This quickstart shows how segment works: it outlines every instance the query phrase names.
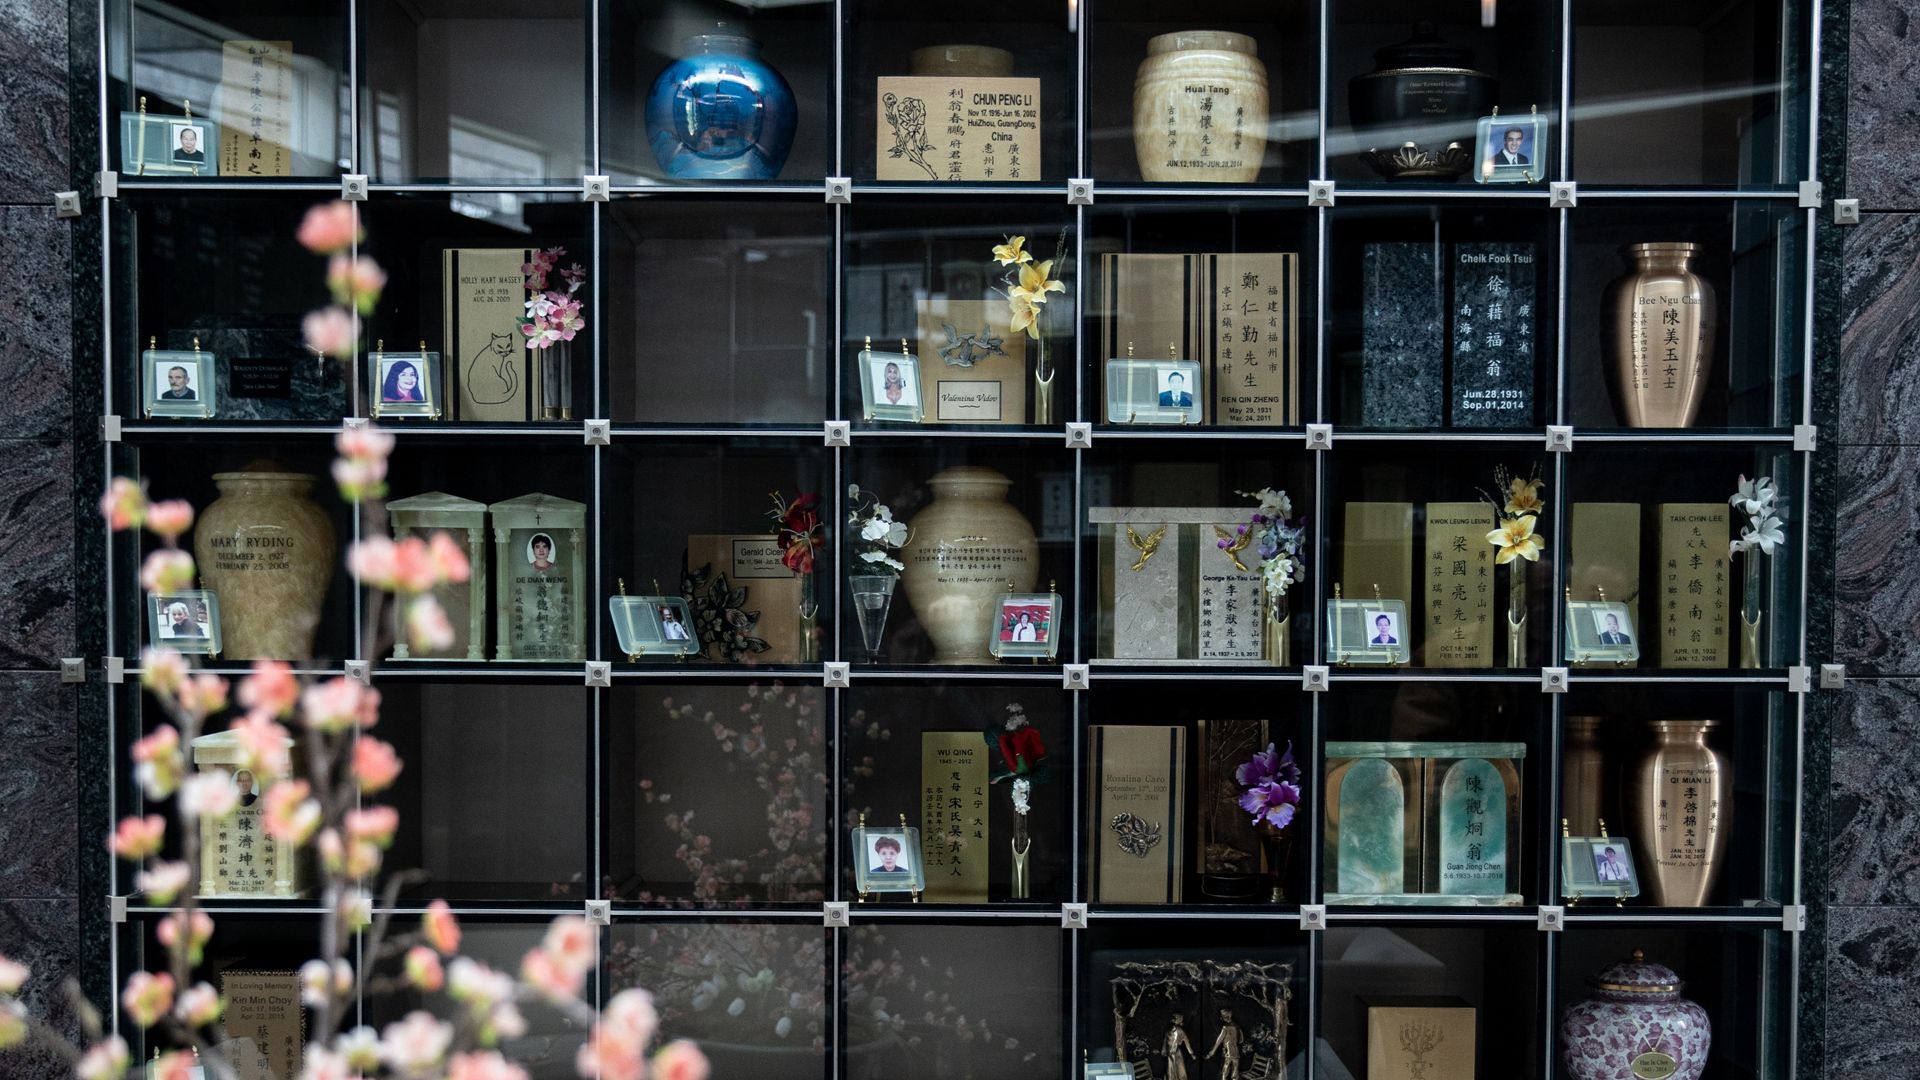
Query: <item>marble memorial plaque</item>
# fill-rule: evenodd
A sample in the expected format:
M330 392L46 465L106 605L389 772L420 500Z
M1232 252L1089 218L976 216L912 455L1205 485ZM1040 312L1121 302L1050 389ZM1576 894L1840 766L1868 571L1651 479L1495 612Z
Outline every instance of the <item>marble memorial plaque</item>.
M295 1080L301 1073L304 1051L305 1020L299 975L291 971L281 972L236 970L220 973L221 994L228 1004L222 1022L229 1039L222 1047L239 1080Z
M311 420L336 422L349 413L343 363L316 358L306 347L300 329L248 328L200 328L168 332L161 341L166 349L191 350L196 337L203 349L214 357L219 420Z
M1105 526L1113 530L1112 556L1113 602L1113 659L1173 659L1179 656L1180 636L1179 618L1181 542L1183 530L1173 523L1121 522Z
M1259 660L1264 656L1265 600L1258 556L1250 546L1230 554L1211 541L1222 531L1234 537L1235 525L1227 524L1218 526L1200 524L1196 555L1196 596L1198 601L1195 656L1202 660ZM1246 570L1235 567L1235 557Z
M293 96L300 83L293 69L293 45L292 41L228 40L222 42L222 78L214 98L222 129L218 149L220 177L285 177L292 172L289 146L293 145Z
M990 852L988 818L988 745L976 729L958 732L928 731L921 735L921 831L927 902L941 903L983 903L987 901Z
M1506 893L1508 851L1506 831L1507 801L1504 781L1494 767L1484 759L1466 759L1452 763L1441 783L1439 818L1439 891L1444 894L1501 896Z
M1338 893L1361 895L1397 894L1405 891L1405 828L1406 794L1400 774L1383 758L1363 758L1354 760L1345 770L1338 787L1336 813L1338 865Z
M1728 668L1730 651L1731 590L1729 553L1731 507L1723 502L1702 504L1660 504L1659 616L1655 621L1661 668ZM1642 626L1643 640L1649 628Z
M1440 426L1443 420L1443 378L1445 343L1442 306L1444 293L1435 245L1414 243L1370 243L1363 249L1362 424L1375 427Z
M1525 427L1533 424L1536 356L1536 270L1534 245L1521 243L1462 243L1453 245L1451 425L1458 427Z
M1426 509L1425 595L1421 605L1424 624L1423 666L1445 668L1485 668L1493 665L1494 594L1492 548L1484 538L1492 526L1492 512L1487 502L1428 503Z

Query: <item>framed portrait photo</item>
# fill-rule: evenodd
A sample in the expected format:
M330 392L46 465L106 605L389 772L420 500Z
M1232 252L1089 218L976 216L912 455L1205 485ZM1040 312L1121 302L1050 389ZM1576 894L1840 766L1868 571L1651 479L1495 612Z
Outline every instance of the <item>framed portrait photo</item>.
M205 118L171 117L143 111L121 113L122 171L137 176L176 175L206 177L217 175L218 125Z
M1562 893L1569 900L1597 897L1623 899L1638 896L1640 891L1630 841L1620 837L1563 837L1562 842Z
M218 655L221 650L221 641L218 600L214 593L202 589L163 594L150 594L148 598L149 643L185 654Z
M1083 1067L1083 1080L1131 1080L1135 1075L1131 1067L1125 1063L1086 1063Z
M1536 114L1513 117L1483 117L1478 122L1474 178L1480 184L1529 183L1542 181L1546 175L1547 147L1547 118Z
M1192 425L1201 423L1203 394L1199 362L1178 359L1144 360L1129 359L1109 359L1107 366L1107 421L1113 424L1159 424Z
M924 416L918 358L903 352L889 353L866 348L859 353L857 360L864 407L863 416L868 420L920 423Z
M923 892L925 884L918 828L904 826L894 827L857 826L852 831L852 851L857 890L861 893Z
M1630 664L1637 662L1640 656L1637 634L1629 608L1625 603L1569 600L1567 604L1567 635L1564 659L1573 664L1607 663Z
M217 415L217 389L214 374L214 355L197 349L191 350L145 350L141 355L144 409L148 417L212 418Z
M376 418L423 417L435 420L441 416L442 363L440 353L426 351L399 353L376 351L368 356L368 384L371 415Z
M619 647L632 661L647 656L690 656L700 652L700 643L689 605L685 598L676 596L618 596L609 598L609 607Z
M1328 601L1329 632L1326 649L1326 661L1331 664L1348 665L1403 665L1411 661L1406 605L1403 601L1378 599L1364 601L1337 599Z
M996 619L990 631L989 647L991 654L999 658L1032 658L1051 659L1058 654L1058 615L1061 605L1058 593L1042 594L1009 594L1001 598Z

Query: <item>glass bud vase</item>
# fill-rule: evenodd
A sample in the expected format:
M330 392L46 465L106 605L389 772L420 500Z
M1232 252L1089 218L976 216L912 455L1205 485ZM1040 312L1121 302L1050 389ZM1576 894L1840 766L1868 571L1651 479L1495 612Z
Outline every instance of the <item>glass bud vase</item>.
M896 575L889 574L851 575L849 581L854 600L856 615L868 661L876 661L879 657L892 598L898 579Z
M536 352L540 381L541 418L548 420L569 420L573 418L572 403L572 390L573 376L571 352L571 342L558 341Z

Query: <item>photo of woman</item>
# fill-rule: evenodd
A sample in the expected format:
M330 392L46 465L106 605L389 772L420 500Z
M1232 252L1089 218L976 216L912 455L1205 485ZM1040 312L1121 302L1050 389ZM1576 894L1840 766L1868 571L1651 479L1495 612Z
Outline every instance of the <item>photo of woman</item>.
M387 404L423 403L426 399L421 373L417 365L411 360L395 360L388 363L382 379L381 402Z
M527 558L532 569L544 572L556 568L552 558L554 551L554 542L547 533L536 533L530 539L527 550Z
M890 404L900 404L905 388L905 383L896 362L887 362L882 378L883 395Z

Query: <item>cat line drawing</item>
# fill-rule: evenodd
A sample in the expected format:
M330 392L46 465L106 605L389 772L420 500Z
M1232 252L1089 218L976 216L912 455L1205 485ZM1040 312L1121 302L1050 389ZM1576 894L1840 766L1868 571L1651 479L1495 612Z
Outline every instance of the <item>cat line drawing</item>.
M464 378L464 394L469 401L477 405L496 405L505 404L513 400L518 390L519 374L512 358L517 346L512 334L491 333L489 342L478 351L469 363Z

